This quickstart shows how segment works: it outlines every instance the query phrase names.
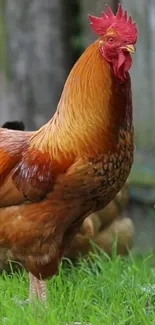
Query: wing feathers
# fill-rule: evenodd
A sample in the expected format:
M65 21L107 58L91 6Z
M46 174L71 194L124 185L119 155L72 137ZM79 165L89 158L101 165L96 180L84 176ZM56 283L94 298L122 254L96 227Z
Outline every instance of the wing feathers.
M51 192L52 188L53 180L52 170L53 172L52 166L52 162L50 158L48 153L43 153L38 150L34 149L31 149L23 154L22 158L15 168L12 177L13 181L19 190L23 192L26 198L33 201L37 201L43 198L50 189Z

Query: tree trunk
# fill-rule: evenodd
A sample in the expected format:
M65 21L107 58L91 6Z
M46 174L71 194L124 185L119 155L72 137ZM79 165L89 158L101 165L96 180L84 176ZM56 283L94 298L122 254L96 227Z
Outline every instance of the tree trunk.
M6 2L6 19L8 35L8 48L11 76L14 96L12 96L11 105L12 108L10 118L16 118L24 120L28 128L38 127L47 121L55 111L62 89L67 73L67 62L68 58L63 39L63 25L64 20L61 0L12 0Z
M155 144L154 137L155 139L155 129L154 125L155 115L155 97L154 93L155 81L155 66L154 62L155 54L154 56L155 46L155 22L154 18L155 12L155 4L154 0L144 1L146 0L122 0L123 5L128 11L132 16L135 21L136 21L139 33L138 41L136 45L136 54L133 61L133 66L131 70L132 82L132 88L134 108L134 121L135 127L136 145L139 149L148 153L148 149L154 152Z

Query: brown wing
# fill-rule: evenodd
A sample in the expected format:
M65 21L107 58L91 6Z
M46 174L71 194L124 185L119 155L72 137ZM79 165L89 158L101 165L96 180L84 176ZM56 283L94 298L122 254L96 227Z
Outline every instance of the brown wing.
M17 187L18 190L23 192L24 195L28 200L37 201L41 199L45 196L47 192L52 191L52 186L54 179L52 174L53 174L52 162L50 158L49 154L40 152L40 151L35 149L26 151L23 155L22 158L16 166L13 171L12 177L13 181Z
M32 149L30 151L29 144L31 132L26 132L3 129L0 129L0 206L2 206L18 204L26 200L38 201L43 198L46 194L52 187L53 178L52 177L52 163L50 158L48 154L44 154L38 150Z

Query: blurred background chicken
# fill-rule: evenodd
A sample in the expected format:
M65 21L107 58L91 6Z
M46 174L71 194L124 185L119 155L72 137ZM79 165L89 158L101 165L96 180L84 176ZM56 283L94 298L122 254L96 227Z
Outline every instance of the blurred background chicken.
M79 233L75 237L72 242L71 247L67 256L72 259L76 259L80 255L86 255L93 250L92 242L94 242L99 248L103 249L106 253L111 254L116 242L117 248L117 254L126 254L131 247L133 239L134 231L134 225L132 220L128 216L127 210L127 206L129 201L129 190L127 182L116 196L114 200L109 203L105 208L95 213L93 213L85 219L83 223Z

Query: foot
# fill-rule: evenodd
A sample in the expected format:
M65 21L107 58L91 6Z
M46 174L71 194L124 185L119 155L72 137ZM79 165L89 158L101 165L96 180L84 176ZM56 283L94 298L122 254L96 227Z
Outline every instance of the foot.
M32 301L34 297L35 298L37 298L42 304L43 302L45 303L47 299L47 293L46 284L45 282L38 279L31 273L29 272L30 285L29 296L29 300Z

